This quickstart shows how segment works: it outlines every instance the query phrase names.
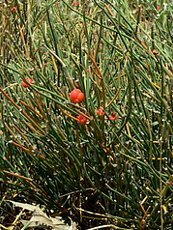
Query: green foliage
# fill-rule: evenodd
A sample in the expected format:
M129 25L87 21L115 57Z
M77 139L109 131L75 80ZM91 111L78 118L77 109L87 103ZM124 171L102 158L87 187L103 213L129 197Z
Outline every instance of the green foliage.
M30 202L37 202L62 215L70 216L84 229L104 224L108 224L125 229L170 229L173 215L172 177L173 167L172 142L173 112L172 79L173 75L172 62L173 53L172 48L172 3L161 1L148 1L147 5L142 1L80 1L80 6L74 6L71 1L15 1L11 3L1 4L1 27L0 50L1 54L0 83L1 100L0 147L0 184L3 198L24 200ZM69 94L75 88L79 88L85 93L85 100L79 104L70 103ZM22 87L21 83L27 76L35 81L29 88ZM86 116L88 120L86 125L79 124L76 117L80 114ZM98 116L95 111L102 106L107 115ZM115 114L119 117L114 120L108 119Z

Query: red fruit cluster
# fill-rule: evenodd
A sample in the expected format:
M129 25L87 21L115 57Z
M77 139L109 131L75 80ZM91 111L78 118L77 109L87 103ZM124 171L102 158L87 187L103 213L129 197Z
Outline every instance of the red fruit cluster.
M79 89L76 88L74 89L70 92L70 101L73 103L78 103L82 102L85 98L85 96L83 92ZM101 106L95 111L96 115L101 116L102 116L106 115L108 120L113 121L117 120L118 118L118 117L117 113L113 112L108 116L105 111L103 107ZM77 122L83 125L87 124L88 120L86 116L82 114L79 114L76 118Z
M70 101L73 103L81 103L85 98L85 96L83 92L79 89L76 88L74 89L70 92ZM84 115L80 114L76 117L76 118L78 122L79 123L83 125L84 125L86 124L88 120Z
M106 112L105 112L103 107L100 106L95 112L96 112L96 115L101 116L107 115L106 114ZM118 119L118 117L117 113L113 112L112 111L111 115L108 116L108 120L114 121Z
M85 97L84 93L79 89L75 89L73 90L72 90L70 94L70 98L71 102L75 103L79 103L83 101Z
M21 87L28 88L32 85L31 84L35 83L34 82L33 79L29 78L24 78L21 84L23 86Z
M80 114L76 117L77 119L77 121L81 124L85 125L86 124L88 120L84 115Z
M99 116L104 116L106 114L103 107L100 106L96 111L96 114Z
M110 116L107 118L112 121L118 120L118 115L114 112L112 112Z

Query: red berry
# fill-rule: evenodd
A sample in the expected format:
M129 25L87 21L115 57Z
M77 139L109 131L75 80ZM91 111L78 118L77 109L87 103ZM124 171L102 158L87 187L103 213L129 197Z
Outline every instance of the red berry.
M21 87L28 88L29 88L31 84L35 83L34 82L33 79L29 78L24 78L21 84L23 86Z
M112 121L118 120L118 115L114 112L112 112L110 116L107 118Z
M157 49L153 49L152 52L154 55L158 55L159 53Z
M106 114L103 107L99 107L96 111L96 114L99 116L104 116Z
M75 89L73 90L72 90L70 94L70 98L71 102L75 103L79 103L83 101L85 97L84 93L79 89Z
M160 11L161 9L161 5L157 5L157 11Z
M77 121L81 124L85 125L87 122L87 118L83 115L81 114L77 116Z
M16 8L15 6L11 8L11 12L15 14L16 12L17 14L17 6Z
M76 7L80 5L81 4L77 1L73 1L71 4L72 6L76 6Z

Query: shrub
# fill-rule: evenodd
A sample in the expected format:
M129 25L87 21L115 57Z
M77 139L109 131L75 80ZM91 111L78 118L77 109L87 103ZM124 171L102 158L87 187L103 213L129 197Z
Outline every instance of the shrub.
M50 1L34 1L20 3L16 1L14 6L10 3L1 6L2 15L1 20L2 29L1 44L1 94L1 150L0 161L1 165L0 176L2 197L15 200L22 200L26 202L43 204L49 209L63 216L67 216L78 222L82 229L104 225L126 229L171 229L173 211L172 202L172 129L173 125L172 110L172 78L173 74L172 65L172 3L166 2L160 5L159 12L155 1L121 1L81 1L77 7L69 1ZM76 104L71 98L70 93L74 88L81 90L83 96ZM34 83L25 89L20 85L24 78L34 79ZM101 108L103 113L101 117L96 111ZM11 12L12 7L17 7L15 12ZM82 119L82 126L79 121L79 115Z

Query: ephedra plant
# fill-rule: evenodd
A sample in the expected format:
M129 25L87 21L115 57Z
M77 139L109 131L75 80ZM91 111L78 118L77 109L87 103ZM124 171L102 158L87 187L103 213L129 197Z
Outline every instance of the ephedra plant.
M95 227L114 229L171 229L173 212L172 177L172 133L173 121L172 78L173 74L172 65L172 11L173 5L167 1L133 1L80 1L76 4L72 1L17 1L1 3L1 33L0 44L1 60L0 77L1 85L0 90L1 96L0 151L0 180L2 205L6 211L5 200L13 200L44 205L48 213L70 218L78 224L79 228L84 229Z

